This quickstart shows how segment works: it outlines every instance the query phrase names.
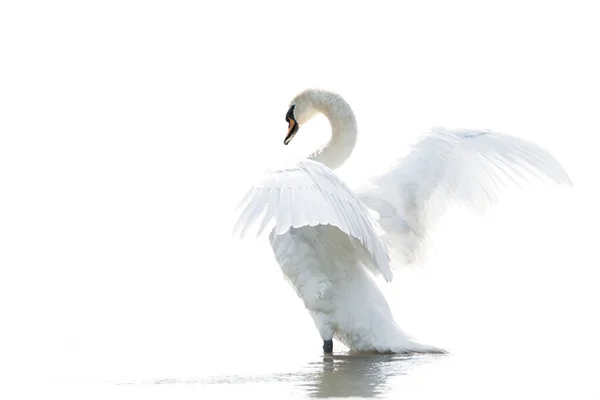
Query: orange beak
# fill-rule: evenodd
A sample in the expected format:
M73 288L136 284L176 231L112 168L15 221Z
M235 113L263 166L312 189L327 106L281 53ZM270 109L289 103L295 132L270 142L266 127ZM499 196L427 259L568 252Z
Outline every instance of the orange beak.
M292 139L298 130L299 127L295 120L290 118L289 121L289 125L288 129L287 134L284 140L284 144L287 145Z

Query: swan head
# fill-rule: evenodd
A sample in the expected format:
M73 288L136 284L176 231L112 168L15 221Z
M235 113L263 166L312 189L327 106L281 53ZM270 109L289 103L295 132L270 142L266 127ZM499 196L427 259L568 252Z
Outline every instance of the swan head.
M297 95L291 102L286 117L286 122L288 122L288 129L287 134L284 140L284 144L287 145L291 141L298 131L301 125L305 124L319 112L316 106L316 102L315 91L307 90Z

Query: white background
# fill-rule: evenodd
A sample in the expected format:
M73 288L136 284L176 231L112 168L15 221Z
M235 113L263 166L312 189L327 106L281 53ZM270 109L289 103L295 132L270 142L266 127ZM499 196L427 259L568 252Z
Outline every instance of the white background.
M599 79L598 16L592 2L474 1L434 2L249 2L137 1L67 2L5 1L0 7L0 287L2 378L7 382L134 380L267 370L295 363L281 354L319 355L321 343L312 322L271 256L266 239L240 241L231 237L234 207L261 171L280 160L301 158L328 139L328 124L322 116L305 125L289 147L282 144L287 126L284 119L290 99L306 86L334 90L346 98L356 113L361 136L352 160L338 172L353 185L406 152L409 143L432 126L486 128L529 139L545 147L561 161L575 183L571 189L548 186L505 194L501 204L482 217L458 210L450 212L434 236L436 252L425 269L398 272L393 285L384 286L401 326L422 341L464 351L509 350L584 354L596 347L598 306L597 203ZM592 366L574 363L574 374L594 372Z

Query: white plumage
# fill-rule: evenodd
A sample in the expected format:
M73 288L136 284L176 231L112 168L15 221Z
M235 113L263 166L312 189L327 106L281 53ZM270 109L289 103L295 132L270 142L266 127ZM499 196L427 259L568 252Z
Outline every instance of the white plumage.
M331 124L332 135L328 144L304 160L284 168L267 171L262 180L252 187L240 204L242 210L235 228L243 236L256 224L258 236L268 227L272 230L269 237L276 258L285 276L303 301L325 343L335 337L354 351L395 352L444 352L438 348L418 343L406 335L396 324L386 301L373 278L380 275L388 282L392 280L391 262L400 265L408 265L425 256L427 239L449 204L462 204L480 212L495 203L506 182L522 183L534 178L572 185L570 179L559 163L547 152L533 143L507 135L487 131L434 129L422 138L405 157L401 158L388 170L372 178L354 192L332 172L350 156L356 143L356 120L350 107L341 96L331 92L311 89L301 92L291 102L287 117L289 128L285 143L289 143L301 126L318 113L324 114Z
M269 222L275 221L273 232L277 235L286 234L291 228L314 227L318 225L332 225L359 242L369 254L373 261L367 266L374 274L381 274L387 281L391 281L392 275L389 265L389 258L386 247L376 232L377 224L365 206L347 186L328 168L322 164L311 160L303 160L287 168L268 171L263 181L250 190L243 201L244 211L239 218L236 229L241 229L241 236L245 235L247 229L260 220L257 235L260 235Z
M466 129L454 130L435 128L421 138L405 157L400 159L387 171L374 177L356 191L360 200L379 214L379 222L386 233L385 238L399 265L407 265L423 258L429 233L433 230L449 205L460 204L480 213L496 203L502 191L508 188L508 184L533 184L533 180L572 185L569 177L555 158L534 143L515 137L490 131L478 131Z

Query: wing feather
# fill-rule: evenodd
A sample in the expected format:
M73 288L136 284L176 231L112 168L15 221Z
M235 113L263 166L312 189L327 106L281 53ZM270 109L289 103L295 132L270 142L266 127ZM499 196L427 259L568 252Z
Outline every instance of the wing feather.
M266 196L268 195L268 191L264 189L252 189L252 196L249 198L248 203L240 219L256 219L260 214L263 208L262 204L265 200ZM241 227L241 235L245 234L247 227Z
M267 208L264 215L258 230L257 235L261 234L268 224L276 215L278 210L277 205L278 204L277 200L280 195L280 189L274 188L269 191L269 196L268 200ZM253 191L249 191L250 193Z
M267 226L274 222L273 232L278 235L285 234L290 228L300 228L304 226L329 225L336 227L350 237L353 243L357 242L361 246L363 254L366 249L372 261L364 266L376 274L381 274L388 282L392 279L388 251L381 236L383 232L367 208L345 184L328 168L322 164L311 160L304 160L289 167L268 171L262 181L249 190L244 198L242 210L234 228L243 237L256 222L260 221L258 232L259 236ZM335 247L335 243L329 245Z
M292 215L293 211L291 200L291 195L289 187L284 187L280 189L279 207L279 211L276 228L276 233L281 234L285 233L290 227L293 227ZM260 205L264 207L264 202Z
M319 205L318 201L310 202L310 198L309 191L314 190L314 186L311 188L302 188L298 191L303 194L299 200L301 204L305 204L305 210L307 218L307 225L315 227L320 219L319 212ZM320 207L323 208L322 204Z
M508 135L487 131L463 130L448 130L438 127L420 139L406 156L400 159L387 171L374 177L356 191L358 199L379 214L379 223L385 232L385 239L391 252L397 257L402 256L401 264L409 264L424 256L428 233L433 229L450 204L461 204L481 212L498 201L501 193L511 184L532 186L534 180L572 186L570 178L561 165L551 154L534 143Z

